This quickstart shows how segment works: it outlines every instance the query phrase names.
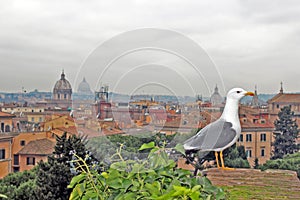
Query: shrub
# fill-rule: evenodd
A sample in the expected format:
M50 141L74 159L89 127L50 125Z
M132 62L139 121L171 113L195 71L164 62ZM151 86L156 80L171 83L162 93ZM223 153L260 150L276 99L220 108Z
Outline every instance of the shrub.
M121 155L123 146L121 145L114 156L119 156L119 161L112 163L108 170L100 174L93 168L97 166L88 167L88 166L80 156L73 155L77 158L72 162L83 163L74 170L78 170L82 171L79 175L75 176L68 187L73 189L70 198L71 199L115 199L119 200L142 199L155 199L159 200L178 199L189 199L193 200L200 199L225 199L225 194L223 190L212 185L210 181L205 177L193 177L190 171L176 168L176 163L167 156L170 149L156 147L154 141L141 146L140 151L147 150L145 149L151 150L148 155L147 159L143 160L124 160Z
M271 169L275 169L292 170L297 172L298 179L299 178L300 180L300 153L296 153L292 154L289 154L283 157L283 159L279 159L271 160L268 161L264 164L259 167L262 170Z

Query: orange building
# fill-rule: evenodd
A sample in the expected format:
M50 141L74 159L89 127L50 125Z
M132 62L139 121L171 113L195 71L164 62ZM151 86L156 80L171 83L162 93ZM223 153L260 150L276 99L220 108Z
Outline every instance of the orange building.
M268 160L270 160L272 152L272 147L271 145L273 141L274 137L273 138L274 125L268 121L264 119L259 119L249 116L241 118L241 123L242 131L239 139L237 143L237 145L243 145L245 148L246 153L249 164L253 167L255 163L256 162L254 162L257 157L259 164L263 164Z
M12 148L12 144L13 136L6 135L2 134L0 134L0 178L2 178L11 172L12 160L11 156Z
M77 134L77 130L75 126L66 126L65 122L72 123L67 115L66 117L60 116L62 117L55 118L53 123L55 127L56 126L62 125L64 126L55 128L50 131L42 131L11 133L4 133L0 134L0 178L1 178L12 172L16 172L21 171L32 169L40 160L47 161L47 157L53 152L56 141L55 135L61 136L65 131L69 134Z
M44 139L40 139L31 141L18 152L19 158L19 164L20 168L19 169L20 171L29 170L33 168L37 163L41 161L45 161L46 162L49 155L51 155L54 150L55 142L55 141L45 138Z
M75 123L73 118L68 115L52 115L50 119L46 119L45 123L44 124L44 130L50 131L50 130L63 127L67 128L70 127L75 126Z
M13 118L16 116L5 112L1 112L0 110L0 132L11 132L13 127Z
M278 118L278 114L283 107L287 106L291 106L291 110L294 112L298 126L300 123L300 93L285 93L283 92L282 83L281 84L281 88L279 93L269 100L268 101L268 105L270 116L271 121L273 122Z
M13 162L12 163L12 171L16 172L18 171L22 171L29 168L23 163L25 162L20 162L21 160L21 156L19 152L23 152L22 151L25 147L26 149L30 148L27 146L32 142L36 141L37 140L46 139L46 138L55 142L55 136L49 132L25 132L23 133L14 134L13 142L12 145L12 149L11 154ZM45 155L43 160L47 158ZM36 160L40 159L41 158L37 157ZM23 154L21 155L24 155L24 151Z

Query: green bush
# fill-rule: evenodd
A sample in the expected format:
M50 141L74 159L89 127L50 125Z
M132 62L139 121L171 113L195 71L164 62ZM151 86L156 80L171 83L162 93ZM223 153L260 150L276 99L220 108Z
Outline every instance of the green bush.
M27 171L12 173L8 175L2 179L0 179L0 194L4 194L8 199L24 199L24 200L28 199L32 200L35 199L35 193L34 195L35 186L36 168L33 169L28 171ZM5 198L0 195L0 199Z
M70 198L71 199L113 199L120 200L151 199L164 200L189 199L193 200L204 199L225 199L225 194L223 190L212 185L210 181L205 177L193 177L190 171L176 168L176 163L168 157L168 152L170 149L156 147L154 141L141 146L140 151L150 150L147 159L143 160L123 160L122 153L123 145L121 145L114 156L118 156L120 160L110 165L109 169L101 174L96 172L93 167L89 167L82 158L74 155L77 159L73 160L73 162L84 164L79 165L76 170L83 171L79 175L75 176L68 187L73 189ZM179 152L183 150L178 148Z
M289 154L285 156L281 159L269 160L264 164L259 167L262 170L271 169L275 169L292 170L297 172L298 179L299 178L300 180L300 152L292 154Z

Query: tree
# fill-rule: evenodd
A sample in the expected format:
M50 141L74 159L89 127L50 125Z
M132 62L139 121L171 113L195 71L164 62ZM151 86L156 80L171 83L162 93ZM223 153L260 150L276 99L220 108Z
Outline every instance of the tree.
M274 148L273 155L272 159L283 158L284 155L288 154L292 154L299 150L299 146L296 144L296 140L298 136L298 126L296 122L296 120L294 120L294 113L295 112L291 111L291 106L284 106L278 114L278 119L274 122L276 135L275 136L275 140L273 144Z
M226 166L236 168L250 168L249 161L248 163L247 157L246 155L244 146L236 146L236 144L234 144L234 145L225 150L223 154L224 154L224 161Z
M5 194L8 198L9 199L18 199L31 200L35 200L36 198L34 191L35 190L35 186L36 168L33 169L28 171L27 171L12 173L8 175L2 179L0 179L0 194ZM0 198L1 200L1 195Z
M48 156L48 162L40 162L38 166L37 179L36 183L37 185L36 190L36 194L38 199L59 200L68 200L71 190L67 188L68 185L75 174L72 174L70 170L70 166L69 162L73 159L72 154L70 154L70 151L76 151L77 155L83 158L87 153L83 139L74 135L68 137L65 132L61 137L56 138L57 142L55 146L53 154L50 156Z

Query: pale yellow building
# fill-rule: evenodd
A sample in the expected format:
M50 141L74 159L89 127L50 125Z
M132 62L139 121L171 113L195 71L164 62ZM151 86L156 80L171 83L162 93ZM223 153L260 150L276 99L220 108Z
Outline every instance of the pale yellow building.
M252 118L242 118L241 121L242 131L239 139L237 143L237 145L243 145L245 148L246 153L249 164L253 167L255 163L255 159L257 158L259 164L264 164L268 159L269 161L272 155L272 145L271 145L274 138L273 136L274 126L273 124L268 122L263 119L259 120L254 120L254 122Z

